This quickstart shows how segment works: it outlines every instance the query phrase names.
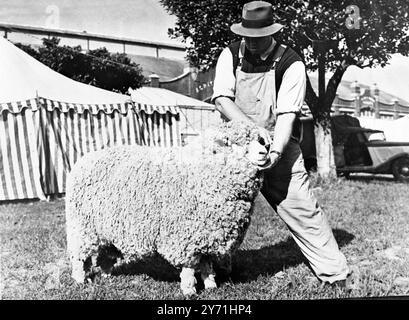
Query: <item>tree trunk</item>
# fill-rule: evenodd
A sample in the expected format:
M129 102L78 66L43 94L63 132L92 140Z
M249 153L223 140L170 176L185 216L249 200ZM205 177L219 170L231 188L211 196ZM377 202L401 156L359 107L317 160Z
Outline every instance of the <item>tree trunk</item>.
M337 176L336 175L336 171L332 141L331 131L322 124L318 122L314 128L315 140L316 148L317 168L317 172L319 176L325 179Z
M336 170L333 147L332 143L331 128L330 114L332 103L335 97L338 86L346 69L347 66L344 62L335 72L329 81L326 89L324 103L320 105L316 94L313 89L308 76L307 79L307 84L306 97L305 99L313 115L315 125L314 128L316 150L317 168L317 172L320 177L325 178L336 177Z

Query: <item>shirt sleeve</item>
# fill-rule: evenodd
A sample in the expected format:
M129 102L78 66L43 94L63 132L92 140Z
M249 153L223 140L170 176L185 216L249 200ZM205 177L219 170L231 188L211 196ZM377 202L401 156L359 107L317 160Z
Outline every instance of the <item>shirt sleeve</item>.
M277 115L285 113L301 113L302 108L305 97L306 85L306 72L304 63L301 61L297 61L292 63L284 73L282 81L277 97L277 106L276 113Z
M225 48L221 53L218 59L216 66L214 82L213 87L213 94L211 100L212 103L218 97L222 96L226 96L234 99L235 95L235 85L236 79L233 70L233 57L229 48Z

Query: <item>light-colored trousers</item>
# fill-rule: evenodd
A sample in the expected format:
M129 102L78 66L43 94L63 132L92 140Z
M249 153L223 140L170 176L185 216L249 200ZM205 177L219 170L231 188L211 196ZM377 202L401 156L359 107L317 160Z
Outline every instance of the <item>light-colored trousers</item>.
M292 236L304 255L307 259L316 275L321 281L332 283L336 281L346 279L349 272L345 256L340 251L328 222L324 214L310 188L309 178L304 166L304 162L299 143L291 140L283 153L282 157L276 166L270 169L265 171L264 185L261 191L263 195L279 216L286 224Z

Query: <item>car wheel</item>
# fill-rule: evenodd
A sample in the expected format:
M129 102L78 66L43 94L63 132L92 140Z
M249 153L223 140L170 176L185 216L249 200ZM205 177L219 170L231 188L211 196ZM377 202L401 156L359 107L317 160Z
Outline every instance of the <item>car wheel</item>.
M344 177L345 179L349 179L350 175L350 173L348 172L337 172L337 177Z
M392 172L394 176L397 181L405 182L409 183L409 157L404 157L398 159L393 162L392 167Z

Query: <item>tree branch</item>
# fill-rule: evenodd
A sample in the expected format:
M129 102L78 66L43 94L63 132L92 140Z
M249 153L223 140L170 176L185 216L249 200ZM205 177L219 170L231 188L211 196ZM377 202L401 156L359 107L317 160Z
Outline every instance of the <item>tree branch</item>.
M313 88L309 77L307 73L306 75L306 81L307 79L306 86L306 92L305 101L307 104L314 118L317 115L318 111L318 98Z
M353 57L352 52L350 49L348 49L345 54L344 58L341 63L341 67L343 67L346 69L348 66L353 65L357 66L359 68L363 69L363 68L372 66L374 64L371 62L365 65L363 63L365 62L357 60Z
M334 100L336 95L337 89L348 66L349 66L345 60L344 60L336 70L331 78L328 82L325 94L325 99L324 106L321 106L325 109L322 111L330 111L332 103Z

